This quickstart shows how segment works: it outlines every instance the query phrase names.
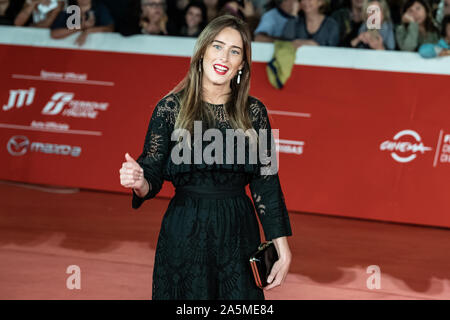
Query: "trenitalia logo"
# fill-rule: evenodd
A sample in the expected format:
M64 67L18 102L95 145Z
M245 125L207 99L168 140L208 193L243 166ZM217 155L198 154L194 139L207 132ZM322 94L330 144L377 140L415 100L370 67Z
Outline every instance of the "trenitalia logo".
M61 114L64 116L76 117L81 118L87 118L96 119L99 110L104 111L108 108L109 103L103 102L83 101L73 100L74 96L74 93L62 92L57 92L52 96L50 101L46 104L42 111L42 114L47 115L56 115ZM70 108L65 108L67 106Z
M67 102L71 101L75 94L71 93L57 92L52 96L51 101L48 102L42 111L42 114L51 115L55 115L60 113L64 107Z
M393 141L387 140L381 143L380 148L381 151L391 151L391 155L394 160L401 163L406 163L414 160L417 156L418 151L423 154L427 151L429 151L433 149L424 145L419 134L412 130L402 130L393 137ZM401 138L405 139L409 136L415 140L415 142L405 141Z
M25 136L14 136L9 139L7 145L7 149L10 154L14 156L21 156L27 153L28 149L31 152L37 152L49 154L65 155L69 155L75 157L79 157L81 153L81 147L77 146L62 145L49 143L39 142L34 142L30 143L29 139Z

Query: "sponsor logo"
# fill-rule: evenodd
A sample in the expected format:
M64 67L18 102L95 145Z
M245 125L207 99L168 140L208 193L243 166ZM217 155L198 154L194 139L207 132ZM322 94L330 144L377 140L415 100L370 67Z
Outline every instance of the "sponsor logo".
M276 141L277 143L277 150L281 153L295 154L299 155L303 153L303 151L304 141L300 141L286 140L280 139Z
M47 115L56 115L60 114L66 116L81 118L88 118L93 119L97 118L98 110L105 111L108 107L109 103L104 102L100 102L84 101L74 100L74 93L61 92L57 92L52 96L50 100L45 106L42 111L42 114Z
M25 154L29 151L49 154L64 155L69 155L75 157L79 157L81 153L81 147L77 146L64 145L42 142L30 142L26 136L12 136L7 143L7 149L10 154L14 156L21 156Z
M409 162L413 160L417 157L417 152L422 154L433 149L424 145L419 134L413 130L406 129L399 132L394 136L392 141L388 139L380 144L380 151L391 151L391 157L396 161L401 163L405 163Z
M31 87L29 90L25 89L9 90L9 95L8 104L3 105L3 110L6 111L10 110L14 107L20 108L25 105L27 106L33 103L34 98L35 94L35 88Z
M14 156L20 156L25 154L26 153L30 143L27 137L23 136L15 136L11 137L7 144L7 149L10 154Z

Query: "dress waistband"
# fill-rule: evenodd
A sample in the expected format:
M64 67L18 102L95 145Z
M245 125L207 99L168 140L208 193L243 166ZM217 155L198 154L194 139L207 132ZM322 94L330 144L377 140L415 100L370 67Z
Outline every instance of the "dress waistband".
M213 199L222 198L228 198L234 196L239 196L246 195L245 186L204 186L191 185L187 186L182 186L176 187L175 191L176 195L187 195L204 198L215 198Z

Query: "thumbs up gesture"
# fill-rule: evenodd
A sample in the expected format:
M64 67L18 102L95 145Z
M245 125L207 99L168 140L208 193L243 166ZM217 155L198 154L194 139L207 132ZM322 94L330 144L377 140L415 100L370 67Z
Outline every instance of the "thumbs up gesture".
M120 181L121 185L127 188L131 188L135 189L138 193L142 194L145 189L149 190L146 187L148 184L144 176L143 170L139 164L126 152L125 157L126 161L122 163L122 166L120 170Z

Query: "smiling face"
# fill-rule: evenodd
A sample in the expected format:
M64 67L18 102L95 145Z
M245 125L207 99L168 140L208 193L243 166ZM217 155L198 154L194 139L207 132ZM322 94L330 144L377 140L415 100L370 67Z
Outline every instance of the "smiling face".
M417 2L415 2L412 6L408 8L407 13L413 17L414 19L419 25L425 22L426 16L426 12L425 8L421 3Z
M244 60L243 41L239 32L233 28L227 27L218 33L218 34L207 48L203 57L203 76L202 80L204 85L225 85L229 86L230 82L236 74L244 65Z

